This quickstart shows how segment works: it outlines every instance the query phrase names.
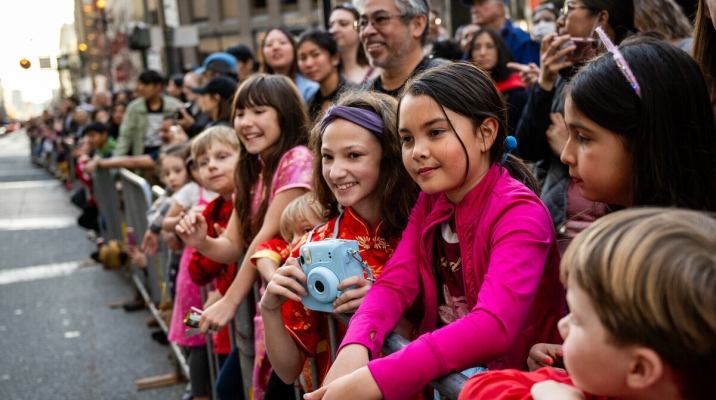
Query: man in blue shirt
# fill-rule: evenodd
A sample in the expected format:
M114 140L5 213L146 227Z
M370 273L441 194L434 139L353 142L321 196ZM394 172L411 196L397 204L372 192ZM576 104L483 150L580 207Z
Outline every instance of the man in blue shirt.
M461 0L463 5L470 7L472 22L473 23L483 27L492 29L500 33L512 55L517 63L524 64L534 63L539 65L539 44L532 40L529 34L512 25L512 22L505 16L505 5L503 0Z

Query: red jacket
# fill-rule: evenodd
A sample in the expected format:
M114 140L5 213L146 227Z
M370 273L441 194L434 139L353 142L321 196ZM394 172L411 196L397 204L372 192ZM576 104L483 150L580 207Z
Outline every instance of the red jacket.
M533 372L523 372L515 370L489 371L475 375L468 380L460 393L458 400L531 400L530 390L534 384L549 380L573 386L571 379L567 374L549 367L545 367ZM583 392L586 400L616 400L615 398L600 396L596 396Z

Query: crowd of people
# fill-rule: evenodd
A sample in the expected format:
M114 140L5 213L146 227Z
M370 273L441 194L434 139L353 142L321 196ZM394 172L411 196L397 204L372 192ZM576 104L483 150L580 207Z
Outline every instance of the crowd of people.
M716 3L699 0L694 28L673 0L568 0L559 5L549 1L534 9L532 35L511 24L503 0L462 0L473 18L450 38L426 0L358 0L337 6L330 15L328 31L310 30L297 38L280 26L266 31L256 59L247 47L238 45L208 56L200 68L167 79L155 70L142 72L132 92L95 91L89 104L72 97L63 100L58 114L31 121L37 156L55 149L67 178L71 167L88 183L97 169L129 168L150 182L163 183L167 194L156 203L144 241L129 253L135 263L157 252L159 239L170 248L173 309L169 338L187 351L193 399L207 399L213 384L220 399L244 399L238 350L231 347L227 327L258 281L261 299L255 311L255 359L252 388L254 399L293 399L296 387L309 399L442 398L429 382L454 371L470 377L459 399L711 399L716 389L716 267L716 95ZM359 257L370 271L338 282L332 312L353 314L348 325L339 324L337 349L329 338L329 313L306 308L309 289L302 246L335 238L356 243ZM203 310L198 327L212 339L222 367L216 382L210 382L205 335L186 337L183 319L192 308ZM381 352L386 337L394 331L411 343L390 356ZM212 288L202 305L200 286Z

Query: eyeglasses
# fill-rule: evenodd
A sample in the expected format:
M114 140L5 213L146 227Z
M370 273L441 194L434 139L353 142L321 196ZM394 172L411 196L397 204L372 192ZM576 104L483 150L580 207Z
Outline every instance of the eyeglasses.
M357 23L357 27L359 31L366 29L369 23L372 24L374 28L379 29L386 27L389 24L391 19L396 18L402 18L406 16L403 14L395 14L379 13L367 18L360 17Z
M563 16L567 17L572 11L579 9L589 9L591 8L581 5L576 5L572 3L566 1L561 11Z

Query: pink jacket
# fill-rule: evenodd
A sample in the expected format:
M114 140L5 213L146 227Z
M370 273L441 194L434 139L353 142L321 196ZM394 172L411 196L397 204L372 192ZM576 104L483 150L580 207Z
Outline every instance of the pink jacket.
M368 367L387 400L408 398L419 391L435 378L471 367L487 364L489 369L517 368L525 370L530 347L538 342L561 343L556 323L566 312L564 290L559 280L559 255L555 233L549 212L537 196L522 184L511 178L504 168L494 165L479 184L457 206L450 203L444 194L434 195L421 194L394 255L350 322L347 334L341 345L360 344L368 348L372 357ZM466 296L471 310L470 314L436 331L438 298L436 284L432 271L434 235L440 233L439 225L454 214L460 247ZM384 358L377 358L385 338L395 327L403 312L409 308L420 294L427 311L419 329L420 337L398 352Z

